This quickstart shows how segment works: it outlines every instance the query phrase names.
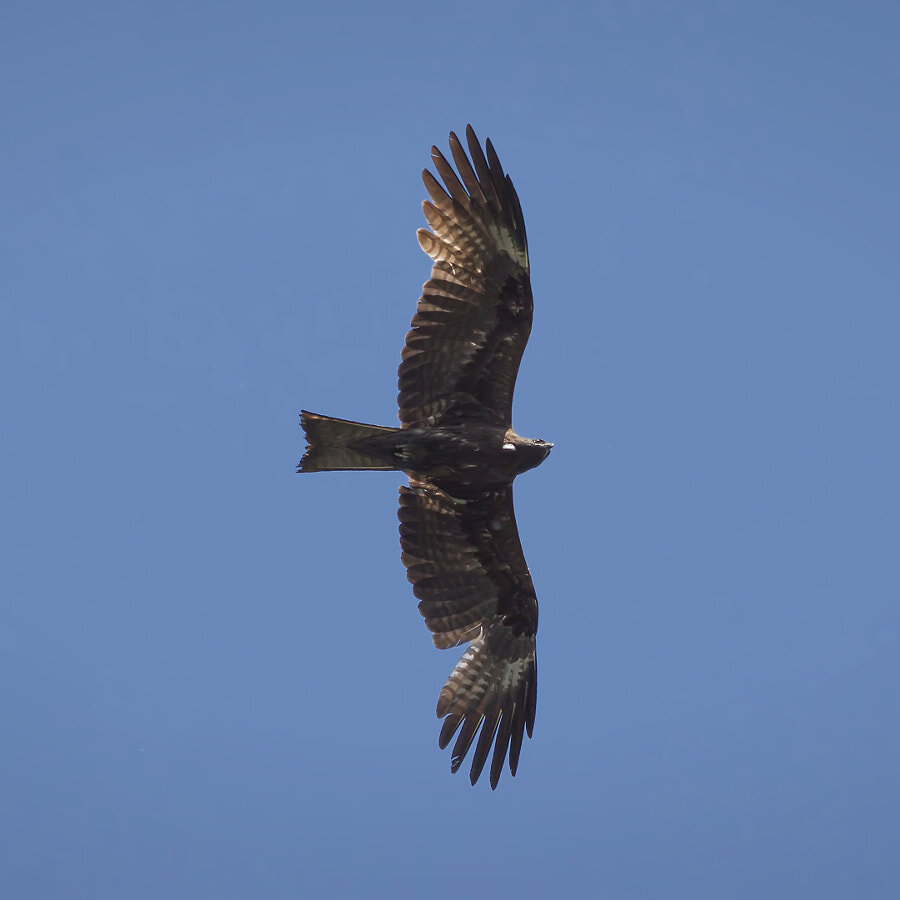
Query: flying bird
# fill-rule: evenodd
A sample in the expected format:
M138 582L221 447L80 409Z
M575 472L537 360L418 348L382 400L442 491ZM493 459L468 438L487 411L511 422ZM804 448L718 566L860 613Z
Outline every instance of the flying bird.
M448 137L455 170L436 146L430 156L443 185L426 168L422 175L429 198L422 205L430 230L419 229L417 241L434 262L403 347L399 376L399 428L363 424L302 411L300 415L308 446L297 471L374 470L404 471L410 484L400 488L400 538L402 558L422 615L438 649L469 644L440 691L436 714L443 719L438 745L443 749L455 738L450 771L457 772L474 742L469 781L475 785L490 755L490 784L496 788L507 754L511 774L516 775L524 733L532 737L536 704L538 603L515 523L512 483L517 475L542 463L553 444L518 436L512 428L512 401L516 377L532 324L533 307L525 226L517 193L488 139L484 150L470 125L465 129L468 154L454 132Z

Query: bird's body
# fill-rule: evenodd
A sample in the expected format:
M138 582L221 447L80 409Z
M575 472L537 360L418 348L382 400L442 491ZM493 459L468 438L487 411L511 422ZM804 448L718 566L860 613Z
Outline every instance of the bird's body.
M339 421L344 425L359 425L357 437L341 437L339 453L357 452L362 460L370 460L369 465L360 465L360 469L402 470L411 477L426 477L452 496L461 497L509 485L517 475L540 464L552 448L547 442L520 437L510 428L485 424L461 422L433 426L390 429L323 417L303 411L302 423L308 432L318 424ZM303 472L347 469L351 467L329 465L328 445L323 441L311 444L311 450L301 466Z
M431 198L422 205L432 231L419 230L419 243L435 262L406 339L399 371L399 428L370 425L304 412L300 416L309 444L298 471L401 470L409 476L409 487L400 487L401 556L436 647L445 648L471 642L441 691L436 714L444 719L439 741L442 749L455 737L451 769L456 772L474 742L470 779L474 785L490 755L490 782L495 788L508 751L510 771L516 773L524 731L532 735L536 698L536 660L537 600L517 532L511 486L515 476L542 463L553 445L517 436L512 427L512 396L519 364L531 329L532 303L526 235L518 196L488 140L484 153L472 129L467 127L468 156L454 133L449 140L458 175L435 146L431 157L446 189L426 170L422 176Z

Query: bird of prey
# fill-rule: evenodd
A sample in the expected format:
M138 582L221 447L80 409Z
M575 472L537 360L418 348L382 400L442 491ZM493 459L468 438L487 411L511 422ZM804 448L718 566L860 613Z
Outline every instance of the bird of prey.
M488 139L484 150L470 125L465 129L468 154L454 132L448 137L456 171L436 146L430 156L443 185L426 169L422 175L429 197L422 205L430 230L419 229L417 241L434 262L406 338L399 370L399 428L369 425L306 412L300 414L308 446L297 471L401 470L409 477L409 486L400 487L400 539L403 561L422 615L438 649L470 644L441 689L436 713L443 720L438 743L443 750L455 736L450 771L457 771L475 741L469 779L474 786L491 754L490 784L496 788L508 751L510 772L516 774L525 730L532 737L536 704L536 642L539 605L522 549L514 516L512 482L517 475L542 463L553 444L516 435L511 424L514 383L532 323L533 307L525 226L517 194Z

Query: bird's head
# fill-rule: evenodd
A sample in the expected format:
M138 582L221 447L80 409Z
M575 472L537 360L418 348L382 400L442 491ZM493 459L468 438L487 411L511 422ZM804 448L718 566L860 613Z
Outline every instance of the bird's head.
M541 439L535 439L533 443L542 453L541 460L546 459L553 447L553 443L545 441Z
M503 447L504 451L517 454L521 464L521 471L537 466L548 456L554 444L540 439L522 438L511 429L507 432Z

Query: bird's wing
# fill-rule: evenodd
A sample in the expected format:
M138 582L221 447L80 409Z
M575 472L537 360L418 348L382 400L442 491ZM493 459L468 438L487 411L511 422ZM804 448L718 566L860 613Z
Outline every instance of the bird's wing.
M496 787L508 749L510 773L516 774L524 730L532 736L536 704L536 660L537 600L517 532L511 486L464 501L452 497L424 479L411 479L409 487L401 487L399 511L402 557L422 613L439 649L472 641L444 685L437 706L437 715L445 718L439 738L440 748L446 747L459 729L452 752L451 771L458 771L481 725L470 771L472 785L477 781L494 744L490 770L491 787Z
M432 160L446 190L427 169L422 176L431 199L423 202L423 211L432 230L419 229L417 240L434 261L430 280L426 283L404 345L399 373L399 414L403 426L430 425L462 418L510 427L512 400L518 368L531 328L533 308L525 228L520 204L511 179L503 171L490 141L486 141L486 156L470 125L465 132L471 162L455 133L450 133L450 148L459 176L436 146L432 148Z

